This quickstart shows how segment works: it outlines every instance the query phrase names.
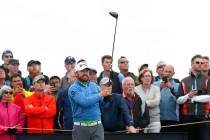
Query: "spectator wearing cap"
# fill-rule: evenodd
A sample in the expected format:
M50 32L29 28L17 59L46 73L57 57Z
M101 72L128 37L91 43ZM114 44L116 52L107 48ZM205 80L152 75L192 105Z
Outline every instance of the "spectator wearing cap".
M8 69L9 61L10 60L13 58L13 54L12 51L8 50L5 50L2 54L2 59L4 63L2 65L5 70L6 75L9 71Z
M44 76L42 75L37 75L33 80L34 92L32 96L28 97L25 101L25 110L27 117L27 127L30 128L45 129L49 129L47 130L42 130L28 129L28 133L53 133L54 123L54 119L56 112L56 104L55 97L45 94L46 85L45 82L46 80Z
M65 91L69 86L68 77L72 74L71 73L75 71L75 69L76 61L74 57L70 56L69 56L67 57L66 57L64 62L65 66L66 72L64 77L62 77L61 82L61 86ZM70 75L68 75L69 73Z
M118 131L126 130L126 128L129 133L136 133L136 129L133 126L133 121L128 108L124 99L120 94L112 93L113 94L109 96L104 98L104 101L100 103L100 105L102 116L102 121L104 128L105 131L113 132ZM112 88L111 80L107 77L105 77L99 82L101 90L103 90L109 87Z
M149 116L149 111L147 106L144 101L143 103L141 97L137 95L137 93L135 91L135 84L134 80L130 77L126 77L123 81L122 85L123 89L123 96L125 100L129 110L129 112L131 116L134 123L134 127L139 128L137 129L144 128L148 125L150 121Z
M156 73L159 74L155 77L155 81L159 81L158 80L162 79L163 75L163 71L165 66L166 66L166 63L163 61L159 61L156 67Z
M108 55L104 55L104 57L103 55L101 59L103 70L104 71L102 71L97 79L97 83L99 84L102 78L105 77L109 77L112 81L112 93L117 93L121 94L122 93L122 89L121 80L123 79L122 74L120 74L116 72L111 69L112 67L111 68L112 62L112 56Z
M21 76L21 71L19 69L19 64L20 66L19 60L15 59L10 59L9 62L8 68L8 72L5 79L8 83L10 83L11 86L11 76L14 74L20 74Z
M120 71L120 74L122 74L123 78L120 79L122 84L122 80L126 77L130 77L134 79L136 87L138 85L139 85L138 77L133 74L135 73L129 72L129 63L128 59L124 56L121 56L118 60L118 67Z
M1 109L0 116L0 135L0 139L3 140L15 140L16 138L16 133L21 133L23 132L24 122L24 117L22 109L18 106L10 102L10 97L12 94L12 89L8 86L5 85L1 87L0 92L0 111Z
M100 101L106 96L111 95L111 89L112 88L108 87L105 88L100 91L100 90L97 84L90 81L89 78L89 72L90 68L88 67L86 63L80 63L77 64L75 68L77 80L70 86L68 93L72 108L74 125L72 133L72 136L73 140L104 140L104 132L103 127L101 123L101 114L99 105L99 101Z
M44 76L46 80L47 81L45 81L47 85L49 82L49 78L48 76L43 74L41 71L41 62L37 60L30 60L27 65L27 70L29 73L29 75L28 76L24 78L23 83L23 85L26 90L33 91L34 89L33 90L33 85L32 80L33 82L34 77L36 77L36 76L41 74L44 75Z
M97 83L97 70L93 68L91 68L89 74L90 81L95 82L93 83Z

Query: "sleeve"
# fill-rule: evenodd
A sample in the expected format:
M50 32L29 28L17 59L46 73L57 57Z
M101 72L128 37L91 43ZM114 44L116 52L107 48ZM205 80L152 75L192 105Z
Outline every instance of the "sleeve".
M122 82L125 78L125 76L121 73L119 73L118 76L118 78L121 84L122 84Z
M119 107L122 113L126 126L132 126L133 124L133 122L131 116L129 112L129 110L124 98L121 96L119 98L120 102L119 100Z
M29 106L32 105L32 101L31 103L30 98L28 98L24 101L25 105L25 111L27 114L28 115L38 115L44 113L46 110L44 106L30 108Z
M173 85L173 91L175 94L175 96L178 91L179 87L179 83L174 82Z
M178 91L176 95L177 101L178 104L183 104L188 101L189 98L188 94L184 95L184 88L183 85L185 84L182 82L180 84L178 89ZM184 96L183 95L184 95Z
M210 102L210 95L198 95L200 96L195 96L191 99L193 103L194 102L205 103Z
M57 115L56 122L57 122L59 127L62 128L63 127L63 123L61 122L63 122L63 118L64 104L64 95L67 94L67 92L66 94L63 90L58 96L57 103L56 102L57 110Z
M178 105L179 104L183 104L188 101L189 97L187 93L185 96L180 96L177 100Z
M139 124L140 128L144 128L150 123L149 110L146 104L145 106L145 110L141 118L141 120Z
M133 112L134 111L136 115L135 117L134 115L134 126L136 127L145 128L149 123L149 112L148 108L144 102L143 104L140 97L135 104Z
M7 128L4 126L0 125L0 135L8 134L7 133Z
M76 103L83 107L88 107L95 104L101 100L101 97L98 95L100 94L93 94L87 97L86 98L85 93L81 93L83 92L79 90L74 88L70 87L68 93L69 99L72 100ZM98 92L99 93L99 89Z
M56 101L54 96L46 96L50 98L51 98L49 104L43 106L49 108L44 110L46 111L38 116L40 117L38 118L45 118L54 117L56 114Z
M158 106L159 106L160 102L160 89L158 86L157 89L155 85L154 93L151 94L155 94L154 95L153 99L146 100L146 105L147 103L148 107L152 108Z
M25 121L24 116L24 114L21 108L18 112L18 113L16 117L18 118L18 122L16 126L17 128L17 133L23 133L24 132L23 128L24 128Z

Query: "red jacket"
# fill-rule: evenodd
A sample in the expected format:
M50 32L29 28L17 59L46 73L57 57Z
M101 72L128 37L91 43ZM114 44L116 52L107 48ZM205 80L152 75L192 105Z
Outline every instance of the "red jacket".
M54 119L56 112L56 104L55 97L48 95L43 93L43 94L34 93L32 96L28 97L25 101L25 110L27 117L27 121L28 133L53 133L53 130L40 130L43 129L53 129L54 123ZM29 129L31 128L36 128L34 129ZM39 130L34 130L36 129L41 129Z
M8 132L7 127L17 127L17 133L19 133L23 132L24 121L24 117L22 109L18 106L12 103L8 103L8 105L5 104L0 101L0 140L16 140L15 135L9 135Z

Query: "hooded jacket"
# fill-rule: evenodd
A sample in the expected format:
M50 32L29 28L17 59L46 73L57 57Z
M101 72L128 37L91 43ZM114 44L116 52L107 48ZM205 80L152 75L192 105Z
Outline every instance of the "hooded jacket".
M0 101L0 133L0 140L15 140L16 138L16 136L14 135L9 135L8 132L7 127L17 127L17 132L15 133L19 133L23 132L23 129L21 129L24 125L24 117L23 112L20 107L12 103L5 104Z

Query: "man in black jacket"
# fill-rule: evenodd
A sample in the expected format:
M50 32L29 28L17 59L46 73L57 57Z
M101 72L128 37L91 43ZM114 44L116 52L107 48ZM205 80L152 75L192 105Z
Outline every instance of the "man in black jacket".
M132 118L129 112L128 108L124 99L121 95L114 93L113 92L111 96L104 97L104 100L100 102L101 115L101 119L103 124L104 130L107 131L112 132L119 131L127 129L128 132L131 133L136 133L136 129L133 127L133 123ZM110 80L109 78L105 77L100 81L100 86L101 90L105 89L106 87L111 85Z
M111 69L112 61L112 57L109 55L104 55L102 58L102 64L104 71L101 72L99 78L98 76L97 81L98 85L103 77L107 77L111 79L112 83L112 93L122 93L122 88L121 84L120 79L123 79L123 76L120 74L116 72Z

